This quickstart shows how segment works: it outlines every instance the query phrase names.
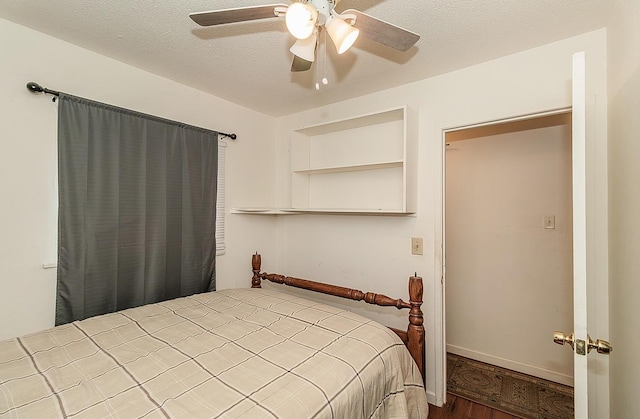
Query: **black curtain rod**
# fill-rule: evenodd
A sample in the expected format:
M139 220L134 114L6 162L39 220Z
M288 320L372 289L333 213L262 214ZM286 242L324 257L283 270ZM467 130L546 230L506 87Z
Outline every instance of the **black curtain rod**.
M60 92L48 89L43 87L35 82L30 82L25 86L29 91L35 94L38 93L42 93L49 94L54 96L53 101L55 102L56 98L60 96ZM232 140L236 140L237 136L235 133L228 133L218 132L219 135L230 138Z

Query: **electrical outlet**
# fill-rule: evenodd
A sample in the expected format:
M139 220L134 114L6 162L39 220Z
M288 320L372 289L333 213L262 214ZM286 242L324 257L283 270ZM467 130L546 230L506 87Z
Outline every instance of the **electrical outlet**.
M411 240L411 253L414 255L423 255L423 238L419 237L412 237Z

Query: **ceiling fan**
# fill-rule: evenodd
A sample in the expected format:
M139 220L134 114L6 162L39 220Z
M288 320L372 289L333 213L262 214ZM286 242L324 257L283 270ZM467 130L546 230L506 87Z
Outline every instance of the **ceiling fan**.
M341 0L299 0L289 5L283 4L275 4L235 8L189 14L192 20L202 26L211 26L263 19L284 17L288 31L297 39L290 49L294 56L291 71L305 71L310 69L315 58L319 31L326 30L336 47L338 53L342 54L349 49L360 35L387 46L400 51L405 51L412 47L419 39L419 35L397 26L353 9L348 9L341 13L335 12L335 5Z

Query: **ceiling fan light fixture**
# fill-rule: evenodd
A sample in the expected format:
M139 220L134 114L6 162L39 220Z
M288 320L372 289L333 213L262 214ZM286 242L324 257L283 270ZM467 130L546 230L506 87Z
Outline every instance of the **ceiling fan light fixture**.
M307 61L312 62L315 60L315 54L317 38L315 31L312 35L305 39L298 39L293 45L290 49L290 52L299 57Z
M346 52L355 42L359 35L359 29L355 28L346 22L341 18L337 16L331 16L325 25L326 30L334 43L339 54Z
M288 7L285 16L285 22L288 30L296 39L308 39L314 32L318 16L318 12L315 7L307 3L295 2Z

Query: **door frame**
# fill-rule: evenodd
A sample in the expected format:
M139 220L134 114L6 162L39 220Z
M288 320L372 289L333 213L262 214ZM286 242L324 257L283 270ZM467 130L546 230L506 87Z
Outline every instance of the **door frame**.
M441 406L446 400L447 395L446 384L447 371L446 360L447 346L446 331L446 242L445 238L446 228L445 210L446 202L446 137L447 133L468 129L484 127L498 124L528 120L572 112L572 106L566 106L547 110L481 122L457 125L441 129L441 164L440 217L435 217L440 224L436 226L436 231L440 237L441 243L438 250L440 254L436 254L436 273L435 278L440 278L440 321L435 329L441 338L441 345L436 347L436 375L435 398L436 405ZM553 331L550 331L551 339Z

